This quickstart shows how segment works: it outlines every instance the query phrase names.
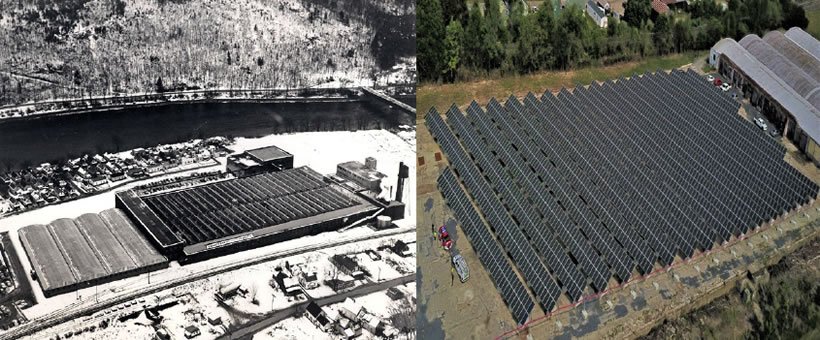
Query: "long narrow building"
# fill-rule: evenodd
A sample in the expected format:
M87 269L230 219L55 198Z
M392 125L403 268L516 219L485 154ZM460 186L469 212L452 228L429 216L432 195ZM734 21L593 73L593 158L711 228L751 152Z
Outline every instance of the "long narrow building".
M756 35L748 35L738 42L730 38L722 39L710 50L709 63L713 66L736 87L789 139L817 165L820 165L820 97L820 43L800 28L791 28L785 34L778 31L769 32L762 38Z

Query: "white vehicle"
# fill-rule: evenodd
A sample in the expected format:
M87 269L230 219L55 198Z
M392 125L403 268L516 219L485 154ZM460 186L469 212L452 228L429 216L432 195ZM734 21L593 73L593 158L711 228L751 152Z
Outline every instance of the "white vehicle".
M723 83L721 86L721 89L725 92L729 91L732 87L731 85L727 83Z
M767 129L767 125L763 120L762 118L755 118L754 121L756 125L764 131L768 130Z
M711 74L706 76L706 80L711 83L714 82L714 77L715 76L711 75Z
M460 254L456 254L456 255L452 257L452 261L461 282L463 283L467 281L469 277L469 269L465 260Z

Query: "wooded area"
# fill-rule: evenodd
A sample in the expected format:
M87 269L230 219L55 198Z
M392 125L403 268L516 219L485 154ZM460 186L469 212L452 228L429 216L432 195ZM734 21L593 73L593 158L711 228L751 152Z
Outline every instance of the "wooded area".
M511 74L524 74L540 70L565 70L590 65L604 65L618 62L635 60L648 56L708 49L723 37L739 38L750 33L761 35L772 29L796 26L805 28L808 24L804 11L790 0L729 0L725 9L716 0L691 0L688 6L661 15L652 10L649 0L631 0L626 5L623 21L610 16L607 28L599 28L583 9L573 4L557 10L551 0L542 1L535 11L523 1L486 0L470 5L464 0L418 0L418 64L422 80L451 82L457 80L467 80L492 73Z
M414 28L405 22L414 22L412 1L406 0L377 1L363 0L350 2L330 0L319 2L295 0L229 0L207 1L163 0L16 0L0 8L0 105L61 98L74 98L122 93L133 94L159 90L255 88L297 88L332 82L344 85L375 79L382 70L389 69L403 57L412 57L407 48L391 50L384 62L380 55L385 37L394 41L397 34L415 42ZM400 32L391 34L383 23L395 17L404 17Z

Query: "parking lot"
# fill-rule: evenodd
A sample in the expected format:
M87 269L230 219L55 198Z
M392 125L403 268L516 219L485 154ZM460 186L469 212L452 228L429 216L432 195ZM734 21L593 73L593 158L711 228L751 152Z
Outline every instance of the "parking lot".
M740 102L746 114L742 116L758 127L760 126L754 121L759 120L766 125L765 134L771 138L780 139L780 130L761 113L757 108L750 104L748 100L744 98L742 91L729 82L732 87L725 92ZM721 84L725 84L726 80L723 76L716 72L705 75L706 81L710 81L714 83L719 79ZM709 80L709 76L713 77L715 80Z

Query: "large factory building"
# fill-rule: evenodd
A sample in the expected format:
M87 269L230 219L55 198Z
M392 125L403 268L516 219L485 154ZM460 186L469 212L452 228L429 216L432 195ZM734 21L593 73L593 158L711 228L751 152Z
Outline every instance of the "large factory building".
M130 190L116 194L116 206L126 212L165 256L185 261L196 260L276 242L338 229L352 222L373 214L381 207L337 185L326 182L322 175L307 167L264 173L173 191L141 196L136 191Z
M336 230L368 221L382 215L394 220L404 218L405 205L399 201L386 201L344 179L326 177L306 166L293 168L293 156L275 146L248 151L236 156L252 158L256 165L238 171L235 176L205 184L161 190L138 188L115 193L115 207L98 214L86 214L74 219L58 219L47 225L33 225L20 229L20 239L32 265L33 271L47 297L161 268L171 260L191 262L309 235ZM401 164L397 185L401 189L407 176L407 167ZM375 159L367 161L375 168Z

